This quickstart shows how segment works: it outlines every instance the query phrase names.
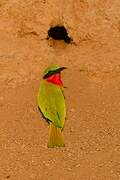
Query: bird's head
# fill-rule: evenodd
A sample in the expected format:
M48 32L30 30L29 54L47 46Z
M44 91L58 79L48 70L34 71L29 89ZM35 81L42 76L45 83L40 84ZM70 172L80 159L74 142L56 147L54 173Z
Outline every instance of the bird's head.
M53 64L51 65L46 69L45 70L43 74L43 79L47 80L47 81L58 85L62 85L61 77L60 74L61 76L61 71L67 68L65 67L60 67L57 65Z

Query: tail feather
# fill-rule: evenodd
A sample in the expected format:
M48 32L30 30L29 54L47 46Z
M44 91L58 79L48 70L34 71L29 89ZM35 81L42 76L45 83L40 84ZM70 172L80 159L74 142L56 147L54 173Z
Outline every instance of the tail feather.
M48 145L49 148L56 147L64 147L65 146L64 141L63 131L61 130L62 129L55 126L54 125L53 123L50 123L49 130Z

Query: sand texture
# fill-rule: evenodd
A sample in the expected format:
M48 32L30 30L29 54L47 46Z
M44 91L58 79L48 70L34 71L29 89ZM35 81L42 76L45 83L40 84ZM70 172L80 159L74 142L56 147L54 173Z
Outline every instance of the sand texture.
M24 0L0 0L0 180L4 180L8 179L13 180L120 180L120 0ZM43 71L50 63L55 63L69 68L62 73L62 77L65 88L65 94L67 106L67 117L64 131L66 146L63 148L55 148L53 149L47 148L48 132L48 125L44 120L37 107L36 98ZM68 44L63 41L47 40L47 33L50 27L57 25L63 25L67 29L69 36L74 40Z

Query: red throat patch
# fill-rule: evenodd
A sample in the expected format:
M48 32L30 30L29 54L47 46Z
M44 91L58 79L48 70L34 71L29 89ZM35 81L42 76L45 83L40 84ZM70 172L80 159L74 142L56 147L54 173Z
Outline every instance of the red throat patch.
M47 81L57 85L63 86L63 84L61 80L61 76L60 73L56 73L58 74L54 74L47 78Z

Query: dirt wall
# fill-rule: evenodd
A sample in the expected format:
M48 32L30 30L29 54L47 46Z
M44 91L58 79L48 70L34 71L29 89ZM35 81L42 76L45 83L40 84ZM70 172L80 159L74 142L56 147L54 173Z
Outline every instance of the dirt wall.
M32 179L37 180L71 180L75 179L82 180L120 180L120 0L65 0L28 0L24 1L20 0L0 0L0 153L0 180L8 179L15 180L19 180L23 179L28 180ZM67 117L64 131L66 144L65 148L52 149L48 149L46 145L48 137L48 125L43 119L37 108L36 98L43 71L50 63L56 63L62 66L68 66L67 70L63 72L62 77L65 87L65 94L67 106ZM68 44L63 41L58 41L51 39L47 40L48 33L50 26L61 25L65 27L69 35L74 40Z

